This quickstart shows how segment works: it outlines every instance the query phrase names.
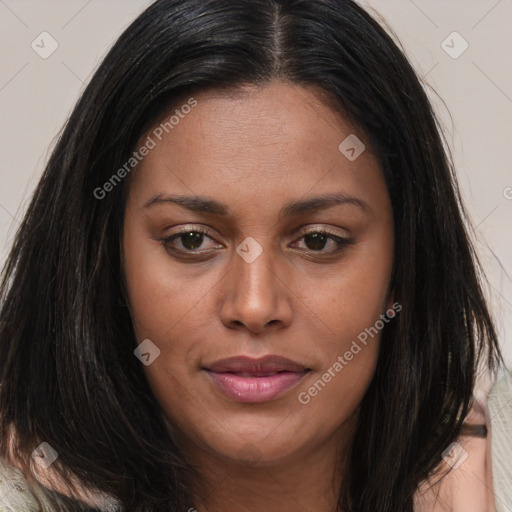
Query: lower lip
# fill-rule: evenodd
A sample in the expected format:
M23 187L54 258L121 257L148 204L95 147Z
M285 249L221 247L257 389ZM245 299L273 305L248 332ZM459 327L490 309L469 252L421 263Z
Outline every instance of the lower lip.
M261 377L244 377L238 376L232 373L218 373L207 371L207 373L214 381L225 395L236 402L255 403L269 401L278 397L293 388L308 372L282 372L271 376Z

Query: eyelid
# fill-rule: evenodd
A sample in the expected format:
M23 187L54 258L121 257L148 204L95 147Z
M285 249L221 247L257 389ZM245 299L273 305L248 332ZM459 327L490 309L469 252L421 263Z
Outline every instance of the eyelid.
M310 225L303 226L296 231L294 236L301 235L303 236L310 233L315 232L322 232L345 239L350 238L346 235L340 234L339 232L331 228L321 224L308 224ZM185 225L181 227L175 232L164 238L168 238L175 235L184 233L191 231L195 231L206 234L212 238L215 238L217 235L212 229L207 226L203 225L197 225L192 224L188 225Z
M214 241L218 243L216 237L217 236L208 226L202 225L196 225L191 224L182 226L172 233L155 239L163 245L168 252L174 253L175 256L182 256L189 257L200 256L211 253L217 250L217 248L213 248L200 250L192 250L180 249L176 247L173 247L173 241L183 234L193 232L201 233Z
M310 233L321 232L346 240L350 239L348 235L344 235L333 229L324 225L318 224L308 224L310 225L303 226L296 232L303 236Z
M304 255L308 256L312 255L318 259L332 257L340 254L347 248L354 245L355 241L353 237L348 235L344 235L329 227L322 225L308 225L300 228L297 233L294 244L296 243L309 234L318 233L325 235L337 244L335 249L328 251L321 250L317 251L305 249L306 250L300 250Z
M300 227L295 233L293 242L297 242L306 235L314 233L319 233L331 236L339 247L331 251L324 251L302 250L307 254L315 254L320 257L335 254L339 252L344 248L354 243L352 238L341 234L329 227L323 225L313 224ZM202 225L197 225L190 224L181 227L176 231L169 235L157 240L164 244L169 243L183 233L193 232L200 233L217 242L216 235L208 226ZM184 255L199 256L211 253L218 249L191 250L187 250L172 248L174 252Z
M200 225L188 224L177 228L179 229L168 236L172 236L184 233L191 232L199 232L207 235L213 238L217 236L212 229L204 225Z

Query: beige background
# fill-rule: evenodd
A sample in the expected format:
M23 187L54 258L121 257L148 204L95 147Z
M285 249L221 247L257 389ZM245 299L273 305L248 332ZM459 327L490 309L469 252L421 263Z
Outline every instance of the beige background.
M490 282L488 291L507 361L512 364L512 197L512 69L509 50L512 46L512 0L364 0L362 4L381 13L397 34L417 70L437 93L429 92L443 121L454 154L461 188L476 229L478 251ZM0 39L1 51L0 84L1 161L0 174L0 263L4 262L9 246L48 156L50 146L102 56L136 15L152 2L144 0L0 0ZM58 48L48 59L42 59L31 47L31 43L45 30L58 42ZM468 44L468 49L457 58L452 58L441 45L446 40L444 47L453 54ZM460 36L450 36L455 30Z

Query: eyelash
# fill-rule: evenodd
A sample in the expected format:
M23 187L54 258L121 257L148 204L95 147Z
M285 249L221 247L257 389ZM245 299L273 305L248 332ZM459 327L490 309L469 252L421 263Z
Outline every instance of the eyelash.
M178 249L171 244L182 235L186 233L192 233L205 235L213 240L213 233L205 229L189 228L185 228L168 237L157 240L170 252L188 256L199 256L213 252L217 249L209 249L201 251L197 250L188 250ZM317 250L304 250L302 251L308 254L319 255L333 255L338 253L345 249L346 247L355 244L352 239L342 237L325 228L318 228L307 230L304 229L300 230L300 237L297 241L308 235L315 234L325 235L329 239L333 240L337 244L337 248L331 251Z

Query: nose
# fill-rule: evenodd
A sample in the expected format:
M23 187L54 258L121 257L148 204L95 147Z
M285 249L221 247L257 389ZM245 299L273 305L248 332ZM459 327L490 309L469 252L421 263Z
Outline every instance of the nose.
M257 258L250 262L242 257L238 253L234 253L232 267L221 283L222 304L220 312L222 322L230 329L247 330L255 334L271 329L281 329L290 325L292 318L292 304L293 294L290 271L285 269L284 265L278 263L278 258L272 251L270 244L264 246L261 239L259 243L262 251Z

